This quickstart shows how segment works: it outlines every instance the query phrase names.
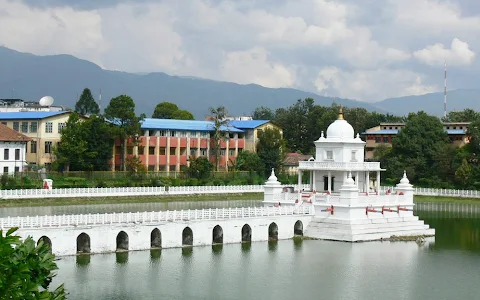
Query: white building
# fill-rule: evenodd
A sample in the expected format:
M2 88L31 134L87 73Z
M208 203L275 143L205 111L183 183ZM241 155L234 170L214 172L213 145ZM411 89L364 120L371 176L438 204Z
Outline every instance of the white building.
M24 135L10 128L3 124L0 124L0 172L3 172L5 174L13 174L17 172L23 172L24 168L26 164L26 145L31 139Z
M340 109L339 118L328 127L326 138L322 132L320 138L314 142L316 147L316 156L307 161L300 161L298 169L298 190L294 192L293 188L283 188L273 173L265 185L264 206L292 205L299 206L312 206L315 211L315 216L304 234L310 237L316 238L347 241L360 241L375 240L397 236L433 236L435 231L418 219L413 213L413 188L405 174L394 191L388 190L381 193L380 182L380 172L385 170L380 167L380 162L364 162L364 150L365 142L360 139L359 134L355 135L353 127L344 119L342 109ZM302 185L302 175L308 171L309 175L309 182L307 186ZM370 187L370 172L375 172L376 180L376 186Z

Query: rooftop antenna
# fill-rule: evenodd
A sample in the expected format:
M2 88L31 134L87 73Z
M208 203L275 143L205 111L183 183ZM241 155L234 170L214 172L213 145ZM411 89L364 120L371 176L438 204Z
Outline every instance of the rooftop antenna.
M444 69L444 118L448 117L447 116L447 64L445 60Z

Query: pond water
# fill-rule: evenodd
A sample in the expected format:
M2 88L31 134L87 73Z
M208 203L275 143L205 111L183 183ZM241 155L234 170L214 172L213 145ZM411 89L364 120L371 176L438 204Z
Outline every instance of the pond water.
M349 243L308 240L252 243L110 254L64 257L57 262L59 269L53 285L64 282L70 299L124 300L129 299L197 299L207 300L260 299L361 299L385 299L389 300L420 299L478 299L480 292L480 206L462 205L450 206L429 204L418 205L416 213L436 230L435 242L428 241L422 245L412 242L385 242Z

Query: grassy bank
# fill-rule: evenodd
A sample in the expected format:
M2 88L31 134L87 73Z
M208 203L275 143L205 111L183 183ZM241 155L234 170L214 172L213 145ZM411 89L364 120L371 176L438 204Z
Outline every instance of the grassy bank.
M468 198L450 197L446 197L426 196L420 196L416 195L418 196L414 196L414 202L417 203L435 202L436 203L457 203L476 204L480 204L480 198Z
M244 193L242 194L221 194L199 195L180 195L158 196L121 197L93 197L71 198L56 198L34 199L2 200L0 200L0 207L21 207L44 206L84 205L93 204L107 204L130 203L141 203L164 202L198 201L211 201L234 200L246 200L263 199L263 193Z

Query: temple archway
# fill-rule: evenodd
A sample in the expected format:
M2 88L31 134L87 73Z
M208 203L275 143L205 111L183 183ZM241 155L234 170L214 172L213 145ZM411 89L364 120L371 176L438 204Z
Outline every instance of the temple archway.
M278 240L278 227L276 223L274 222L273 222L269 225L268 232L268 236L269 240Z
M252 231L251 227L247 224L245 224L242 228L241 232L242 238L242 242L251 242Z
M77 236L76 242L77 248L77 253L90 253L91 249L90 248L90 237L89 235L85 233L81 233L81 234Z
M182 245L185 246L193 246L193 232L191 228L189 227L187 227L183 230L182 235Z
M213 228L212 233L212 243L215 244L222 244L223 242L223 230L221 226L217 225Z
M123 231L120 231L116 238L116 250L119 251L127 251L129 248L129 238L127 233Z
M298 220L294 225L294 235L303 236L303 225L302 221Z
M157 228L156 228L152 230L151 235L151 248L161 248L161 233L159 229Z
M51 239L46 236L42 236L42 238L41 236L37 242L37 246L40 242L41 241L43 241L44 244L48 245L49 249L49 252L52 253L52 244Z

